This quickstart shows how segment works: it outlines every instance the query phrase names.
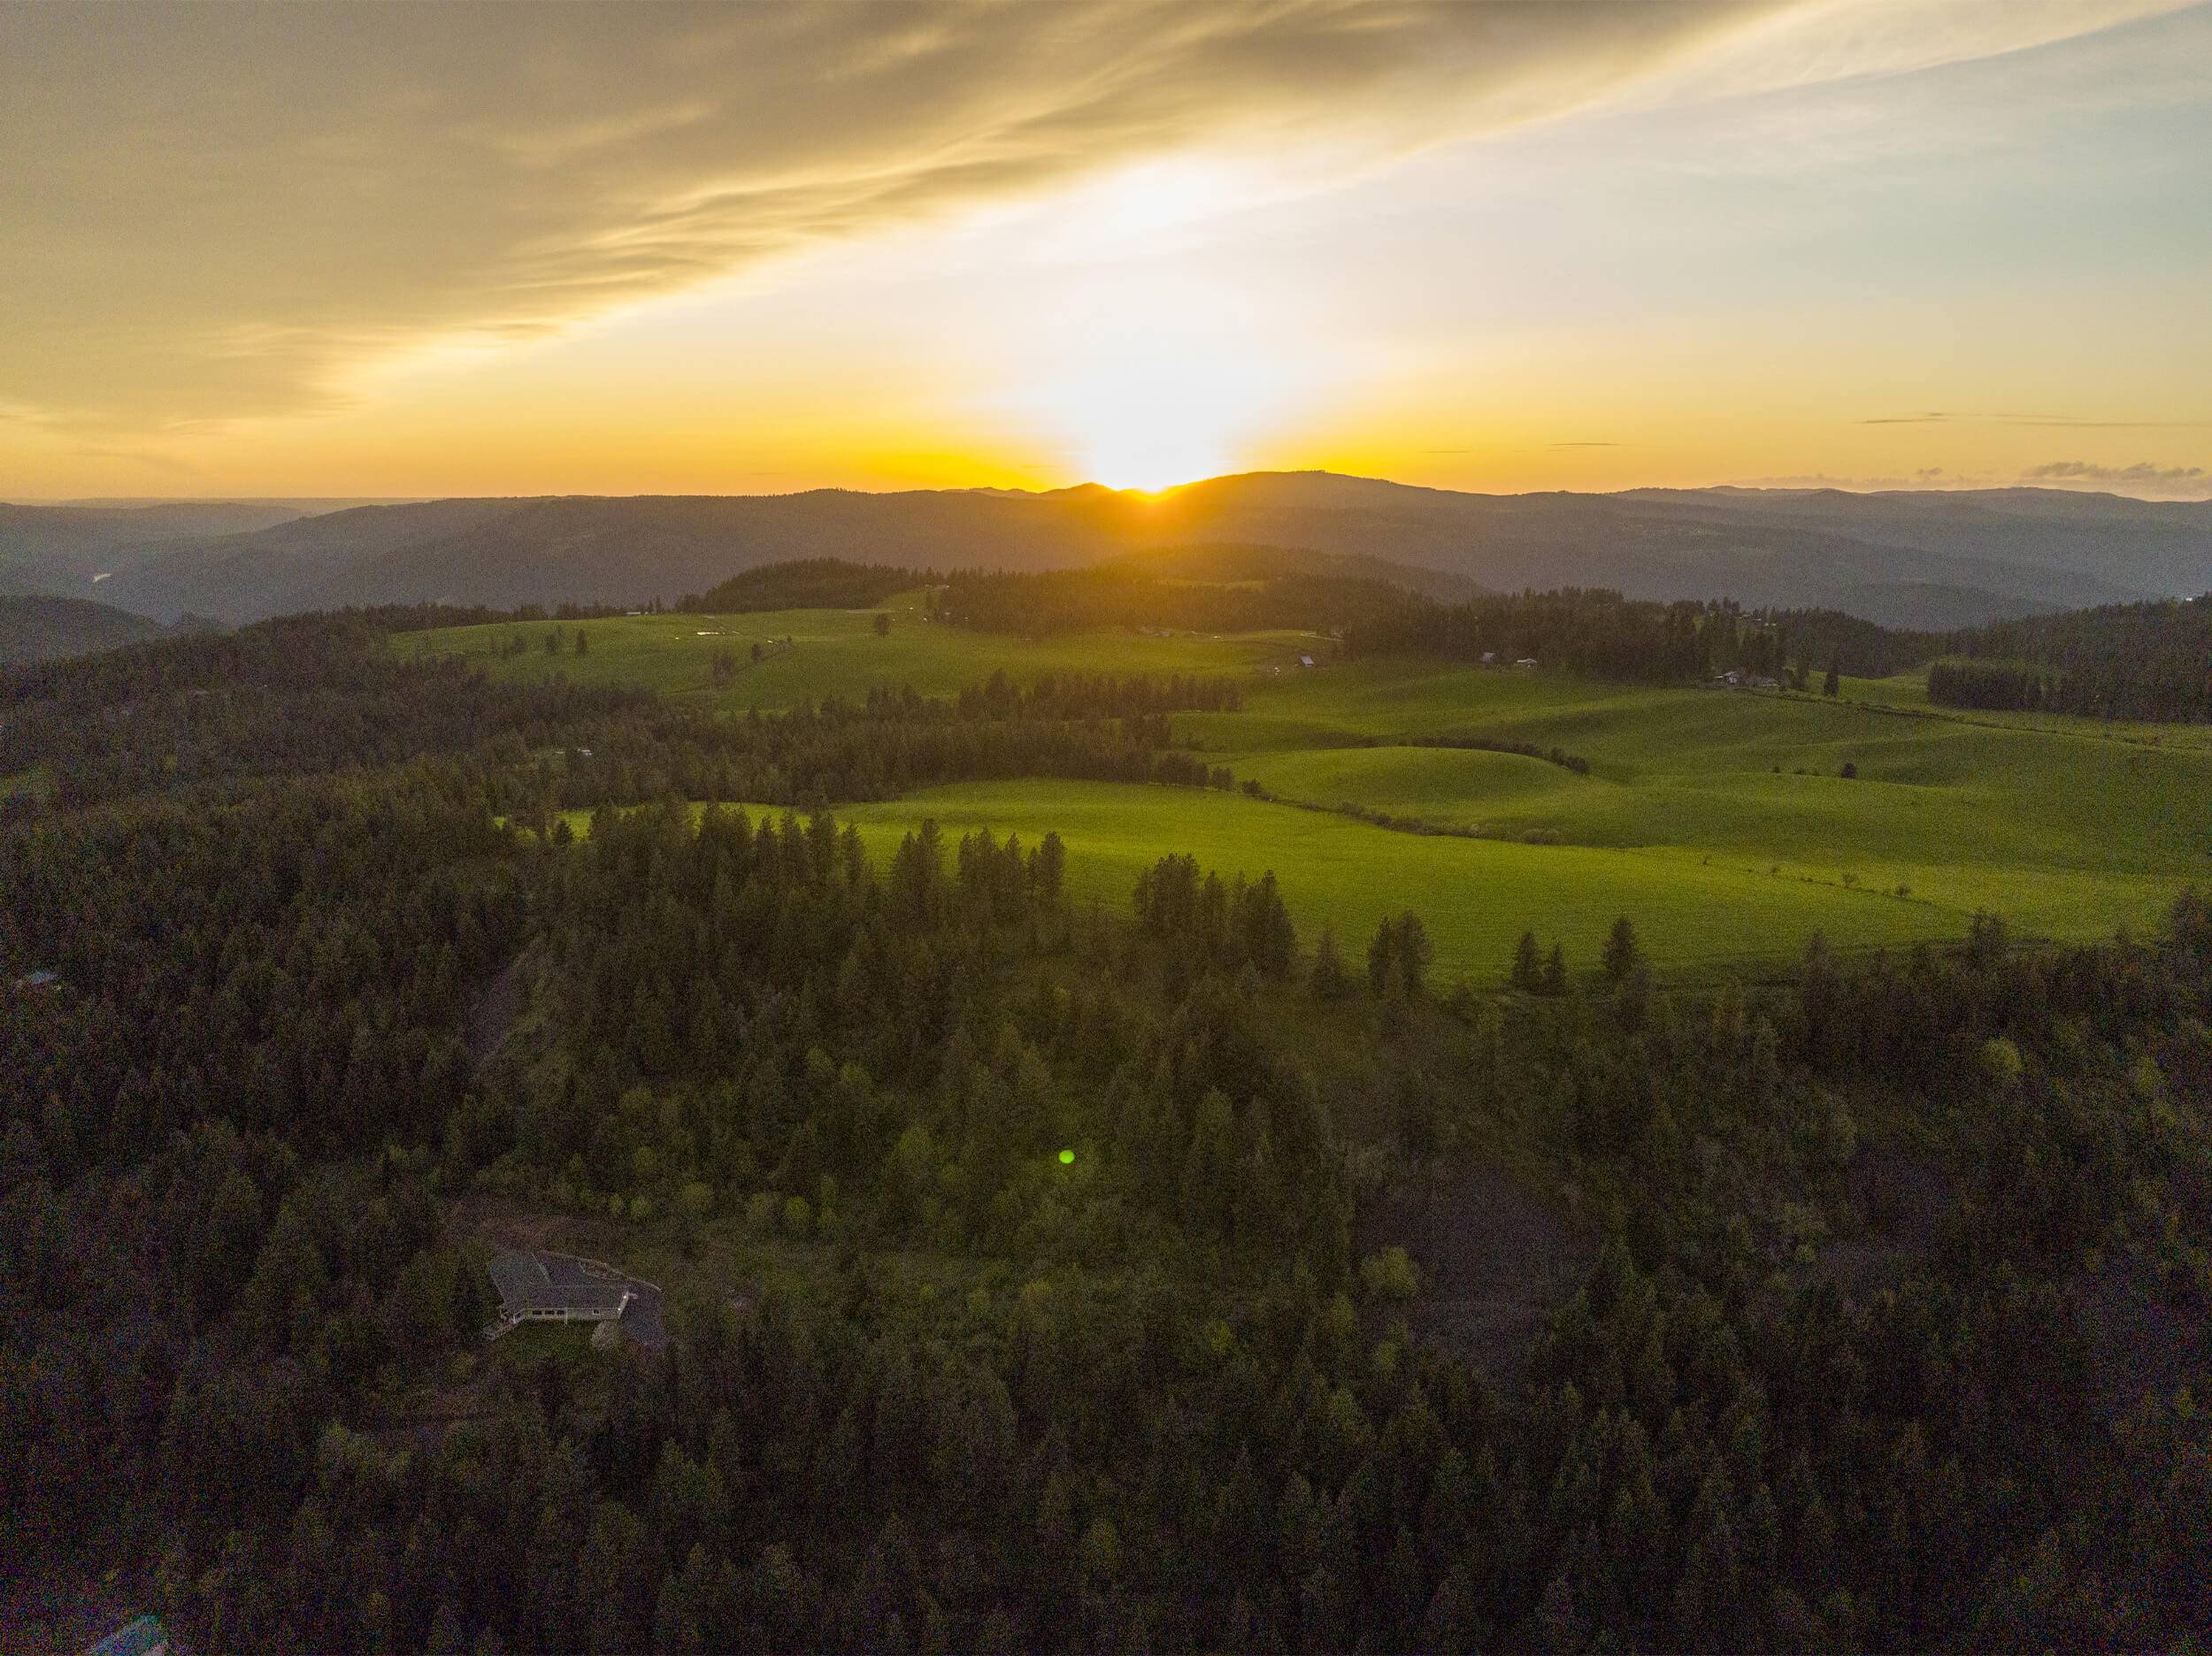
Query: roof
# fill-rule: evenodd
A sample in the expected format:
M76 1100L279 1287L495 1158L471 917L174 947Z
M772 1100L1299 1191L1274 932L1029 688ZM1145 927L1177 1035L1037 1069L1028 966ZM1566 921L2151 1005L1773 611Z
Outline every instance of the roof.
M498 1256L489 1262L488 1270L502 1300L503 1310L511 1316L526 1310L554 1310L618 1312L636 1290L627 1280L595 1273L579 1261L557 1255L512 1254Z
M180 1656L170 1641L165 1629L157 1616L144 1615L137 1618L88 1648L84 1656L163 1656L165 1652Z
M50 986L58 982L58 975L55 970L41 969L19 977L15 981L18 987L31 988Z

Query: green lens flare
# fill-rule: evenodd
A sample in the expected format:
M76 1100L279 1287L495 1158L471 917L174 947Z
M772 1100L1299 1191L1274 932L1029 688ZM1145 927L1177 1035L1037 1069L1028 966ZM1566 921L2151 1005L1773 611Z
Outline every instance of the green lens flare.
M1071 1165L1075 1160L1075 1152L1071 1148L1064 1148L1058 1154L1058 1160L1064 1165Z

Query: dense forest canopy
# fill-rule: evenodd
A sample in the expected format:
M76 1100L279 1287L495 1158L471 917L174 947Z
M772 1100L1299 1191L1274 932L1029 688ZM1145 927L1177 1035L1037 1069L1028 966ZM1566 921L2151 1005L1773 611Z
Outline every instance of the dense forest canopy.
M701 594L684 598L679 607L687 611L709 614L735 614L808 608L864 609L874 607L894 594L936 584L935 573L891 564L860 564L832 557L786 561L746 570Z
M1800 688L1831 668L1861 676L1884 677L1926 660L1940 647L1936 635L1892 631L1835 610L1747 610L1731 601L1657 602L1630 600L1615 591L1571 589L1483 594L1459 604L1408 603L1347 631L1344 646L1349 655L1428 655L1452 660L1510 662L1532 656L1547 666L1618 680L1658 684L1697 682L1730 671L1792 681Z
M156 622L101 603L76 598L0 594L0 666L104 650L156 636L163 630Z
M1842 962L1817 945L1783 982L1689 989L1655 983L1624 922L1599 961L1564 961L1530 935L1507 993L1435 982L1420 916L1395 916L1371 939L1298 935L1279 890L1165 855L1118 910L1071 901L1064 847L922 830L878 863L833 807L948 775L1158 774L1161 711L1218 692L1151 680L1066 679L730 721L620 691L510 684L380 648L386 616L303 619L9 676L0 696L0 774L36 763L57 780L0 828L0 1564L62 1583L116 1568L199 1649L634 1650L2149 1648L2212 1638L2212 905L2185 896L2155 933L2065 950L2018 945L1986 919L1962 948ZM662 1352L488 1346L483 1210L580 1216L687 1272ZM503 1041L476 1046L470 1012L495 979L521 1001ZM1545 1239L1535 1259L1434 1245L1516 1227ZM763 817L686 802L735 797L815 807Z
M2009 709L2049 710L2100 717L2150 720L2200 720L2212 717L2212 594L2193 600L2114 606L1993 624L1955 639L1950 647L1960 659L1939 662L1930 671L1930 699L1947 705Z

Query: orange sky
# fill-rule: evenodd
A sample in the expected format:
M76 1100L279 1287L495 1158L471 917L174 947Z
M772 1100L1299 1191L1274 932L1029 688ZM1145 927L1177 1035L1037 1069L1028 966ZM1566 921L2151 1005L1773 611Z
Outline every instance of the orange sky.
M777 491L810 487L1163 485L1228 470L1321 466L1449 487L1498 490L1823 479L1863 485L2043 482L2195 496L2212 493L2212 6L2154 0L1751 0L1732 6L1069 4L1027 7L10 8L1 15L0 293L0 496Z

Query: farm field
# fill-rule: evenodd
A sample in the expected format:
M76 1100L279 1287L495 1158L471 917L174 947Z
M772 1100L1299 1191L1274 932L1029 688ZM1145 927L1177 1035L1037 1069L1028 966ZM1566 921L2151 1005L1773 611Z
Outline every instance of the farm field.
M1691 970L1773 959L1778 937L1801 946L1817 930L1839 948L1894 947L1962 933L1968 916L1932 904L1788 873L1779 876L1673 850L1618 851L1396 833L1324 812L1196 790L1152 786L1033 781L949 786L836 813L856 827L879 867L905 834L933 818L949 843L979 828L1018 832L1027 844L1056 831L1068 847L1067 880L1072 896L1124 908L1140 873L1169 851L1186 851L1223 875L1276 873L1306 946L1327 925L1355 967L1380 920L1409 908L1421 914L1435 947L1437 980L1502 981L1517 935L1527 928L1563 945L1571 970L1593 970L1611 921L1624 914L1635 923L1656 966Z
M734 712L779 710L833 696L857 701L872 689L910 686L922 695L946 696L984 681L997 669L1023 682L1049 672L1241 673L1268 663L1292 661L1302 634L1257 634L1221 639L1152 638L1125 632L1025 641L964 631L928 620L918 594L904 594L881 607L893 619L887 637L873 634L874 611L793 610L716 617L666 613L582 622L513 622L402 635L399 650L460 653L500 678L536 678L561 672L579 682L633 684L675 696L709 700ZM547 654L542 640L557 632L572 636L580 628L589 635L588 654ZM735 657L740 670L726 686L714 684L713 660L725 650ZM754 666L749 654L755 642L763 645L767 659ZM530 647L523 655L502 655L518 637Z
M2196 727L2106 725L2058 716L1958 716L1927 707L1916 679L1846 680L1842 698L1645 687L1403 660L1287 666L1311 641L1299 634L1158 638L1118 632L1025 642L941 627L898 599L889 637L875 637L870 611L798 611L725 618L662 615L587 623L589 653L498 655L504 636L547 632L555 623L518 623L414 635L399 647L475 653L502 676L566 672L764 709L884 685L947 695L1002 668L1018 680L1061 671L1223 674L1240 682L1241 711L1177 716L1175 736L1272 798L1160 787L1033 781L955 786L841 810L880 856L927 816L953 838L979 826L1066 840L1074 888L1117 906L1158 855L1185 850L1225 872L1277 873L1308 942L1326 924L1356 952L1385 914L1417 909L1435 939L1440 978L1496 982L1522 930L1563 943L1573 966L1587 968L1617 916L1635 921L1656 964L1678 972L1796 956L1816 931L1840 949L1957 938L1982 908L2036 936L2089 937L2154 924L2182 887L2212 884L2212 734ZM795 647L718 690L709 677L714 651L789 636ZM1521 754L1433 745L1451 741L1527 744L1586 761L1587 774ZM1342 807L1437 831L1414 833L1354 819Z

